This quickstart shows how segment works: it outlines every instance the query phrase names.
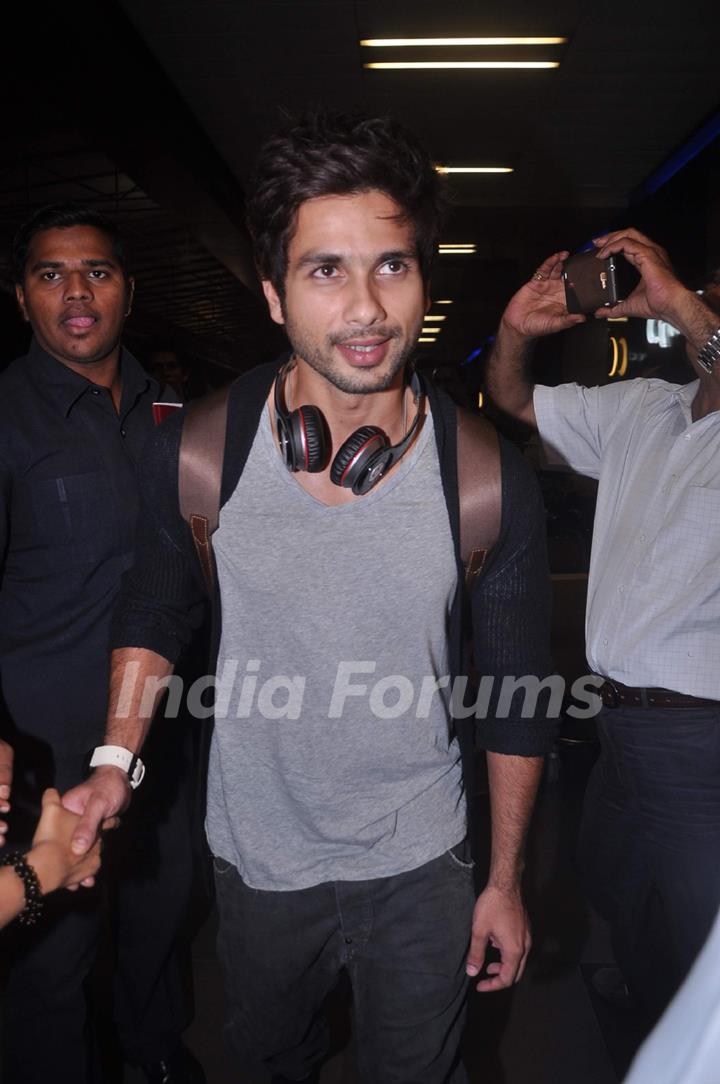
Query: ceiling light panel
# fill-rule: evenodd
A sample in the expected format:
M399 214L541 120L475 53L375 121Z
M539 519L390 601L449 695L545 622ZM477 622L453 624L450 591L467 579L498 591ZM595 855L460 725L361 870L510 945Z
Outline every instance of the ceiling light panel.
M435 166L436 171L442 174L506 174L514 172L513 167L490 166L481 167L459 166Z
M510 60L506 61L404 61L376 62L364 63L363 68L370 70L507 70L528 70L555 69L560 66L558 61L525 61Z
M456 47L479 46L485 47L504 46L520 46L559 45L566 44L568 39L564 37L459 37L439 38L392 38L364 39L360 41L360 46L373 48L396 47L400 48L411 47Z

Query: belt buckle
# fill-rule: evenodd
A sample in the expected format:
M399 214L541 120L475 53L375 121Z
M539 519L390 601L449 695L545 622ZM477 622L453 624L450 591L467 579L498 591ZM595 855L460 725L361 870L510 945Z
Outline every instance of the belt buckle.
M620 693L614 682L607 678L603 687L603 704L607 707L613 709L617 708L621 705Z

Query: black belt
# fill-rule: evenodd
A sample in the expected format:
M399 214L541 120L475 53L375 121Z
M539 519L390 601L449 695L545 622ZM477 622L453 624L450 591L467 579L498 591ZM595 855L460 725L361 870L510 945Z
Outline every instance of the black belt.
M711 706L720 710L720 701L692 696L661 688L651 688L629 687L615 680L606 679L598 691L604 706L609 708L628 707L651 708L687 708Z

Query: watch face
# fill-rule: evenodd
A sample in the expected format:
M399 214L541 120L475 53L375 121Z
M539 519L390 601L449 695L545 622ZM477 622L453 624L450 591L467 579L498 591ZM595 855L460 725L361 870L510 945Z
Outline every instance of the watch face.
M130 785L132 789L136 789L140 785L145 775L145 764L137 757L132 773L130 775Z

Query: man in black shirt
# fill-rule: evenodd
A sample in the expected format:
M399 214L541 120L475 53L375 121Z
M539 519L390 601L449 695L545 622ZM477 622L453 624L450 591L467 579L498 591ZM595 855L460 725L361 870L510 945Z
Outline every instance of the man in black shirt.
M109 619L122 574L130 566L138 500L136 468L141 449L153 428L152 405L160 389L119 342L134 290L115 227L95 211L70 205L42 209L17 233L13 254L18 304L34 332L29 354L13 363L0 378L0 672L16 759L15 805L35 803L44 785L66 790L86 776L88 753L102 741L108 674L107 654ZM191 873L183 746L160 725L158 746L145 757L157 759L132 818L110 848L109 864L119 876L113 894L117 920L115 1013L123 1056L143 1066L149 1081L200 1081L203 1076L179 1042L186 1023L174 942L187 904ZM61 1079L80 1084L94 1079L83 984L94 957L100 923L96 892L88 900L66 895L53 901L41 930L12 948L16 958L7 984L4 1013L5 1079L13 1084ZM115 755L107 748L94 751L95 764ZM142 766L128 765L137 786Z

